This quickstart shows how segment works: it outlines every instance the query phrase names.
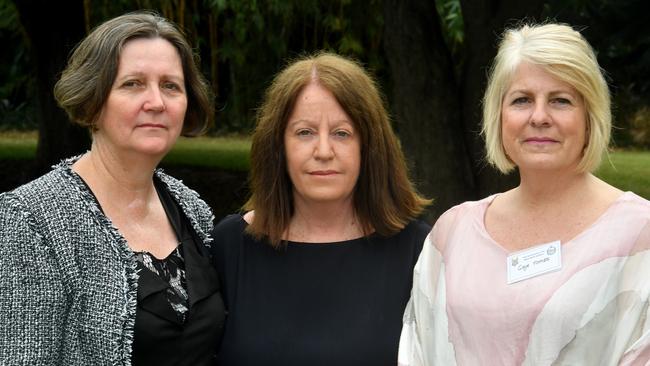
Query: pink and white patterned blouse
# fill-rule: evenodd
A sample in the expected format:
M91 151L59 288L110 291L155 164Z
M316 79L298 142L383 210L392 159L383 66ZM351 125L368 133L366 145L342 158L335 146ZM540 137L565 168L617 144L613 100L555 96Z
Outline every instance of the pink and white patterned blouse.
M650 365L650 202L628 191L619 197L593 224L573 239L562 244L562 269L507 285L506 264L509 253L491 238L484 225L484 214L495 196L456 206L441 216L426 240L414 273L413 290L405 313L399 351L399 365L491 365Z

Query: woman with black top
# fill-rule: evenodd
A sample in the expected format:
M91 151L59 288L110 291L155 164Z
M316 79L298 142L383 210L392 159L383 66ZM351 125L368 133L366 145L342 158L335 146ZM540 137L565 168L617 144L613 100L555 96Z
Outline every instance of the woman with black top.
M197 68L191 48L182 34L172 23L154 14L140 12L120 16L98 26L76 48L53 91L57 100L73 120L91 129L93 140L91 150L84 154L64 161L47 174L0 197L0 364L59 365L212 365L215 361L215 349L221 338L224 310L217 275L208 258L213 222L212 212L193 190L155 168L180 135L194 136L204 131L211 121L213 111L208 88Z
M418 195L409 179L403 155L374 81L357 63L336 55L323 53L294 62L277 75L267 92L258 116L251 152L250 199L244 207L249 212L229 216L219 223L212 234L215 239L212 248L216 267L219 271L228 314L218 359L221 365L396 365L402 315L410 293L412 270L430 226L415 219L429 201Z

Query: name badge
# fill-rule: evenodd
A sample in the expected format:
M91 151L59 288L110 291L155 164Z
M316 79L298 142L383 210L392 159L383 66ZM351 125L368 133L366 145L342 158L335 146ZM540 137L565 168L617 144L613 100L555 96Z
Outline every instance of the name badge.
M560 240L543 244L510 254L507 258L507 284L511 284L550 272L559 270L562 266L561 253L561 245Z

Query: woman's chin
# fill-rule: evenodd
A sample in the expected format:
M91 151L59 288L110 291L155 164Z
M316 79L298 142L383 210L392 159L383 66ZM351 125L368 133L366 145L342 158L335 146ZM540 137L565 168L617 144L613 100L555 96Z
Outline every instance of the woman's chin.
M133 152L146 156L154 158L162 159L174 146L169 144L153 143L148 144L144 144L134 147Z

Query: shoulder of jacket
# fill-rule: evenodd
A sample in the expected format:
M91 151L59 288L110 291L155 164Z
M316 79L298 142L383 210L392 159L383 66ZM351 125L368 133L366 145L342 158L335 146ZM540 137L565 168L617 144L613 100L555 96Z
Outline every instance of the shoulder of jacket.
M158 169L155 173L181 208L189 220L193 228L201 237L205 245L209 247L212 240L210 233L212 231L214 222L214 214L208 204L200 198L199 194L185 185L182 181L171 176Z
M33 180L18 187L12 191L6 193L20 202L26 207L44 206L61 207L65 207L65 203L71 200L77 200L78 196L70 193L78 190L71 177L67 177L61 168L57 168Z
M167 174L161 169L157 169L155 174L160 180L166 186L168 190L174 197L191 200L191 201L200 200L199 194L185 185L182 180L178 179Z

